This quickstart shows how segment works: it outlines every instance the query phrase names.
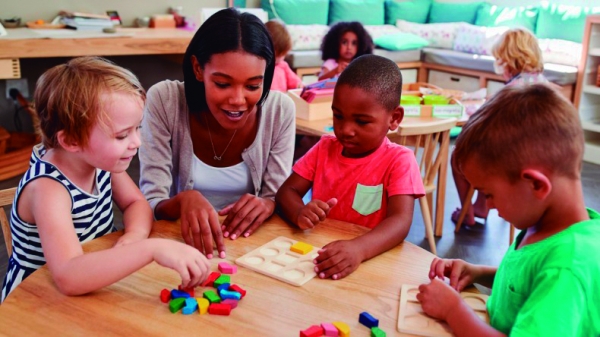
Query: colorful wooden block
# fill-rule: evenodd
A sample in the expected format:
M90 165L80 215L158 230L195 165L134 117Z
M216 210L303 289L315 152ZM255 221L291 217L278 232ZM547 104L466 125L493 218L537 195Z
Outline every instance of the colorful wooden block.
M222 301L221 304L225 304L230 305L231 309L235 309L237 307L238 303L238 301L233 299L226 299Z
M321 326L323 329L323 333L326 337L327 336L337 337L339 334L338 330L333 324L329 323L322 323Z
M181 285L179 285L178 288L178 290L183 291L189 294L191 298L195 296L195 293L194 288L182 289Z
M219 293L223 290L229 290L230 286L231 286L230 283L226 283L219 285L217 288L217 292Z
M241 298L243 298L246 294L246 290L235 284L234 284L230 286L228 290L233 291L235 291L241 294Z
M359 316L359 322L369 328L376 327L377 327L379 323L378 319L375 318L367 312L361 312Z
M206 314L208 310L210 303L206 298L196 298L198 305L199 314Z
M231 283L230 280L230 276L228 275L220 275L214 282L214 287L217 288L221 285L227 283Z
M378 327L372 327L371 330L371 337L386 337L386 333Z
M215 303L211 303L208 309L208 313L215 315L230 315L231 310L231 306L226 304Z
M190 296L187 292L175 289L174 289L172 290L171 291L171 297L172 299L181 298L189 298Z
M237 272L237 267L226 262L222 262L218 264L218 268L221 273L226 274L233 274Z
M323 331L322 327L317 325L314 325L300 332L300 337L319 337L323 335Z
M311 251L313 250L313 246L309 244L299 241L295 243L290 247L290 251L303 255L305 255Z
M194 298L186 298L185 301L185 305L182 310L182 312L184 315L188 315L194 313L198 308L198 303L196 299Z
M164 289L161 291L160 298L163 303L168 303L171 299L171 291L168 290L168 289Z
M345 323L340 321L336 321L331 323L337 328L339 332L339 336L344 337L349 337L350 335L350 330L349 326Z
M201 285L205 287L209 286L213 286L215 280L219 278L221 275L220 273L216 272L212 272L207 278L203 284Z
M203 293L203 297L208 300L211 304L214 303L220 303L221 300L219 296L212 290L208 290Z
M172 299L169 303L169 310L173 313L175 313L181 309L185 304L185 298L174 298L176 299Z
M237 292L233 291L223 290L219 292L221 299L229 299L240 300L241 298L241 294Z

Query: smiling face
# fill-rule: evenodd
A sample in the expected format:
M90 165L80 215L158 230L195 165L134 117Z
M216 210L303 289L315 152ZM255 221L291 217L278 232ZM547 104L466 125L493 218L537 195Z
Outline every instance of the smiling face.
M195 75L198 81L203 81L205 88L206 101L211 114L221 127L228 130L233 130L242 127L250 114L256 113L256 104L260 99L264 89L263 82L266 69L266 61L258 56L241 51L214 54L202 69L196 58L192 56L192 62Z
M358 38L356 34L352 31L348 31L343 34L340 41L340 48L339 52L340 56L340 61L350 62L354 57L357 53L358 49Z
M377 101L373 95L362 90L362 89L342 84L336 86L334 93L332 105L334 133L345 149L342 154L347 157L358 158L366 156L372 153L381 145L389 130L396 129L403 116L402 108L398 107L392 112L388 111Z

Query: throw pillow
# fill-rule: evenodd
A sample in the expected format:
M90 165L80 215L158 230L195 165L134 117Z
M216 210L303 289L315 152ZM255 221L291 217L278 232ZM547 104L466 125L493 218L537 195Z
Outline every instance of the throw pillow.
M392 35L384 35L374 40L375 45L382 48L389 50L397 51L414 49L418 49L426 46L430 43L426 40L416 35L408 33L397 33Z
M535 33L538 38L561 39L582 43L586 15L600 13L600 7L587 7L551 4L547 1L542 1L540 11L538 18Z
M433 1L430 12L428 23L435 23L458 22L464 22L472 24L474 23L479 8L482 2L457 3L455 2L441 2Z
M427 24L421 24L409 22L402 20L397 20L396 26L403 32L414 34L419 36L429 41L429 46L439 48L452 49L455 37L456 30L460 23L449 23Z
M329 24L333 24L340 21L358 21L365 25L383 25L384 23L385 13L384 0L330 0L329 17Z
M385 24L395 24L397 19L419 23L425 23L428 17L432 1L433 0L411 0L407 1L397 0L385 0Z
M374 40L382 36L387 35L391 35L396 34L401 32L396 26L392 25L365 25L364 27L371 37Z
M491 50L493 45L496 41L509 27L483 27L462 23L456 30L456 34L453 47L454 50L473 54L491 55Z
M565 40L553 39L538 39L539 45L542 52L544 63L552 63L571 66L578 66L581 58L582 50L582 45L583 44Z
M318 50L320 47L323 39L329 28L328 26L324 25L286 25L288 31L291 37L292 41L292 50Z
M538 14L539 8L535 6L508 7L504 7L483 3L479 9L476 16L475 25L488 27L497 26L518 27L522 27L534 32Z
M328 23L329 7L329 0L304 0L300 1L296 0L261 0L261 7L268 13L269 19L277 18L282 20L287 24L318 24L327 25Z

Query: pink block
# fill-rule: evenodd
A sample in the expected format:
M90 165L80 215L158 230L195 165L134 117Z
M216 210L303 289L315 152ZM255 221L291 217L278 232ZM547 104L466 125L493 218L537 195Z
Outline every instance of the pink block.
M323 330L323 334L326 336L339 336L339 334L338 330L333 324L329 323L322 323L321 326Z
M238 301L233 299L226 299L221 301L222 304L226 304L230 305L231 309L235 309L237 307L238 303Z
M218 268L221 273L226 274L233 274L237 272L237 267L229 264L226 262L222 262L218 264Z

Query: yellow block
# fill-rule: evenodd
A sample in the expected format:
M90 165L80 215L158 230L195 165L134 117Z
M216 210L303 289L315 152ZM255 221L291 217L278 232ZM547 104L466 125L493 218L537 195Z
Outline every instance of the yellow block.
M298 241L290 247L291 252L295 252L302 255L305 255L311 251L312 251L313 247L312 245L299 241Z
M200 314L206 314L210 303L209 302L206 298L196 298L199 308L198 307L199 313Z
M348 325L346 323L338 321L332 322L332 324L337 328L339 332L339 336L344 337L349 337L350 335L350 329Z

